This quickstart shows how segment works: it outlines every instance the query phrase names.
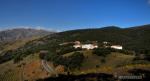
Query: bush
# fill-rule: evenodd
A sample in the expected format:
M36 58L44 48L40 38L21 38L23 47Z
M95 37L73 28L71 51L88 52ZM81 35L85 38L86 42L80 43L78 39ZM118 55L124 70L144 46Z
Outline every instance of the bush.
M109 49L105 48L97 48L93 50L93 54L97 54L96 55L105 57L107 55L111 53L111 51Z
M107 48L112 52L117 52L122 53L128 55L134 55L136 53L133 51L123 49L121 50L111 48Z
M64 47L60 48L60 50L57 54L61 55L71 52L76 51L76 49L74 47L70 46L68 47Z
M82 62L83 62L84 58L83 53L77 52L75 52L75 53L67 58L65 62L65 66L72 69L75 68L79 68L80 67Z

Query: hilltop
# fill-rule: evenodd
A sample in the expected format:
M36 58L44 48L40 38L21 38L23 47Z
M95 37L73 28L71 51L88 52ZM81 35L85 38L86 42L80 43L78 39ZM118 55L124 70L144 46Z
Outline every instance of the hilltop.
M148 40L150 40L150 25L145 25L143 26L134 27L128 28L121 28L113 26L101 28L89 29L84 29L74 30L62 32L55 34L52 36L48 36L42 39L48 40L51 39L56 39L56 41L63 42L71 42L76 40L84 42L89 41L98 41L100 43L104 41L113 42L111 43L123 45L125 48L126 49L134 50L147 49L149 50L149 46L150 44Z

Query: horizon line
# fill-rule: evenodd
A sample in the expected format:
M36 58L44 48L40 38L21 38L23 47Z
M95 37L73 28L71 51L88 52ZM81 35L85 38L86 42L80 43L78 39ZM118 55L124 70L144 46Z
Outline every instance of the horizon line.
M3 27L1 30L0 28L0 32L3 31L11 30L16 29L29 29L42 30L48 31L61 32L73 30L77 30L86 29L96 29L101 28L114 27L123 29L130 28L138 27L143 26L148 26L149 25L150 27L150 24L143 24L145 25L140 25L125 27L123 27L115 25L110 25L98 27L91 27L83 28L79 28L64 30L57 30L45 27L37 26L18 26L10 28L7 27L6 29L5 26L3 30ZM41 28L40 29L40 27L41 27Z

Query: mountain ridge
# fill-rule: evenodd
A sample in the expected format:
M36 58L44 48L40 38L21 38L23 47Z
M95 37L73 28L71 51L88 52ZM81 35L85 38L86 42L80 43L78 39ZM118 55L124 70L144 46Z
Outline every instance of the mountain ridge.
M22 39L31 37L36 36L43 36L54 33L53 31L48 31L40 29L36 29L26 28L15 28L13 29L9 29L1 31L0 32L0 42L5 42L9 41L7 42L14 40Z
M0 31L0 50L4 49L6 45L10 45L14 43L16 42L14 41L22 40L26 40L30 39L31 40L35 38L36 37L37 38L38 36L38 38L51 34L55 33L55 31L50 31L39 29L25 28L12 28L14 29L9 29Z

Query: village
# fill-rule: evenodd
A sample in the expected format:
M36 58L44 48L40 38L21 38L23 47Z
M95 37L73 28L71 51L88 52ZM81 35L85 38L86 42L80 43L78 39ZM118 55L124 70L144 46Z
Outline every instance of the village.
M76 49L79 48L84 49L91 50L95 48L98 48L99 47L97 43L97 41L92 42L94 43L89 43L83 44L79 41L74 41L76 42L72 42L74 43L73 47ZM121 45L110 45L110 42L104 41L103 43L103 47L106 48L110 48L120 50L124 49L123 48L123 46ZM60 44L60 45L64 45L69 43L62 43L64 44Z

